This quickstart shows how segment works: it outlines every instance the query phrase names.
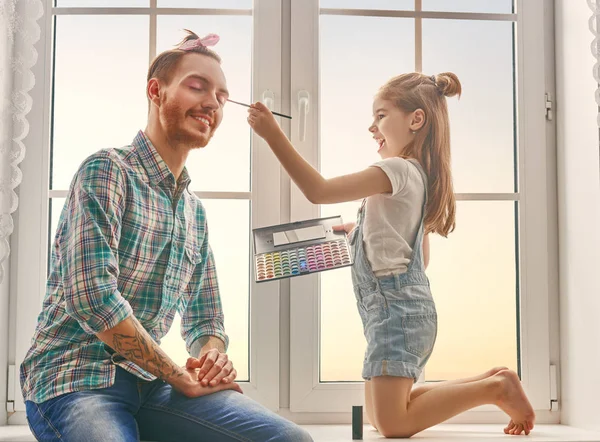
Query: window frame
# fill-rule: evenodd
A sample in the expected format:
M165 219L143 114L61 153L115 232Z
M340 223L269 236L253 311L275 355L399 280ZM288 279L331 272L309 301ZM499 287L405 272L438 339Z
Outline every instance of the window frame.
M554 123L545 119L545 92L554 94L553 35L549 2L542 0L515 0L518 5L517 32L518 126L519 194L458 194L457 200L519 200L521 205L519 221L520 257L522 379L541 423L559 423L560 413L550 413L550 363L557 364L558 331L549 324L557 317L558 289L553 283L558 266L556 220L556 179L554 141ZM338 423L350 421L349 404L363 404L363 383L320 384L318 376L319 318L318 276L307 276L269 284L255 284L250 272L250 382L242 384L244 391L251 397L288 418L303 423ZM29 115L30 130L25 142L28 148L21 166L24 177L19 189L20 203L15 217L15 230L11 238L11 306L9 358L18 367L28 349L45 289L47 262L48 198L64 196L61 190L49 191L49 156L53 27L53 14L47 12L40 21L41 37L36 46L39 62L32 68L37 82L30 94L35 105ZM289 104L293 119L289 124L289 135L293 143L310 163L318 167L318 108L313 101L318 95L319 0L254 0L253 97L257 101L267 89L274 93L276 111ZM310 204L289 180L262 139L252 135L252 187L250 192L199 192L201 198L252 198L252 228L318 216L318 207ZM467 423L506 422L503 413L482 406L450 421ZM298 93L306 89L311 96L305 143L298 139ZM150 8L101 8L119 13L139 14L169 10L190 13L190 8L156 8L157 0L150 0ZM419 15L423 18L464 18L468 16L497 16L503 14L479 14L426 12ZM10 419L11 423L25 423L23 402L17 384L15 398L16 415ZM387 11L391 16L416 16L412 11ZM46 11L56 11L49 0L44 0ZM89 13L97 12L100 8L77 8ZM382 15L385 11L363 11L369 15ZM291 25L282 17L282 12L291 16ZM214 14L223 13L213 9L205 9Z

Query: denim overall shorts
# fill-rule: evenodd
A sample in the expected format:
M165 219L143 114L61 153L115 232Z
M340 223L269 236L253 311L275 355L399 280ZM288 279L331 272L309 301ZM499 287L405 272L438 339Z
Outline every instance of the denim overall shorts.
M357 226L351 233L349 238L354 258L354 262L351 272L354 290L367 344L363 365L362 377L367 380L375 376L394 376L418 379L433 350L437 334L437 314L428 279L425 273L423 258L423 247L425 204L422 208L420 225L406 273L380 277L376 277L366 256L363 241L363 233L366 205L365 198L358 214ZM420 165L416 162L411 161L419 169L424 183L428 182Z

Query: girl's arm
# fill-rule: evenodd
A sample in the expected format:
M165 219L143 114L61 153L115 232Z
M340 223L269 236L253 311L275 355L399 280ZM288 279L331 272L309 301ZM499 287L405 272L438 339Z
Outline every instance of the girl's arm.
M258 135L265 139L284 168L309 201L314 204L327 204L358 200L372 195L392 192L392 185L387 175L379 167L370 167L357 173L326 179L315 169L296 151L279 126L269 109L261 103L255 103L250 107L248 120L251 126Z

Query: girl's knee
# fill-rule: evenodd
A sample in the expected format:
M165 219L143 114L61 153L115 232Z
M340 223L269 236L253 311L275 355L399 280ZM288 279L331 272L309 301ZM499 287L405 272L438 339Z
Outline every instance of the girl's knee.
M380 426L379 430L380 434L386 438L408 438L412 437L415 433L407 429L401 428L397 428L393 426L388 427Z
M402 422L405 420L398 416L394 419L381 419L378 421L378 425L377 429L381 435L387 438L408 438L412 437L416 432L409 426Z

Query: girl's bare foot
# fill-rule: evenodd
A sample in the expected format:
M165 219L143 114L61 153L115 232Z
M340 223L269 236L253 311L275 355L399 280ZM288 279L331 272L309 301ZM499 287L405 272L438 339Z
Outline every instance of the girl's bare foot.
M526 435L528 435L531 430L531 428L534 428L527 425L518 425L514 423L512 419L511 419L509 423L505 429L504 428L504 433L507 434L516 435L520 435L524 430Z
M502 370L495 375L500 384L500 394L497 403L498 406L512 418L508 425L504 430L505 434L518 435L524 432L527 436L534 427L535 417L535 413L522 387L520 380L515 372L510 370Z

